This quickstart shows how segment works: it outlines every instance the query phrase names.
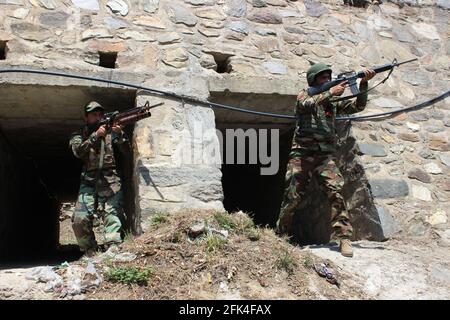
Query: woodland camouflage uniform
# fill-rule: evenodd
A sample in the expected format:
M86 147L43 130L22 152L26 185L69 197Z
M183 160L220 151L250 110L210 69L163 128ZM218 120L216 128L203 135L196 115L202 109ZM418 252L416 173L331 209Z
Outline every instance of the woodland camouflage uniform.
M96 132L89 133L89 127L86 125L80 130L71 135L70 146L74 155L78 158L82 160L83 165L81 175L80 188L74 214L72 218L72 226L79 245L82 251L96 250L97 244L93 230L94 214L100 213L103 219L105 230L105 243L121 243L121 232L122 222L124 218L123 209L123 196L121 179L116 167L116 161L114 155L114 145L120 153L125 153L128 141L124 133L118 134L109 131L104 138L97 137ZM96 213L94 206L96 190L98 194L98 208ZM103 161L102 166L100 163L102 151L103 147ZM99 165L103 168L98 172Z
M286 174L286 188L277 225L278 232L292 235L293 229L293 217L303 198L308 184L312 176L316 175L320 185L327 195L331 203L331 223L333 231L332 240L347 239L351 238L353 230L342 194L344 180L337 166L333 155L336 151L337 135L335 127L335 115L356 113L364 110L367 100L367 82L360 84L361 95L354 101L345 100L338 102L332 102L332 94L328 91L310 97L306 90L302 90L298 96L295 111L298 118L295 131Z

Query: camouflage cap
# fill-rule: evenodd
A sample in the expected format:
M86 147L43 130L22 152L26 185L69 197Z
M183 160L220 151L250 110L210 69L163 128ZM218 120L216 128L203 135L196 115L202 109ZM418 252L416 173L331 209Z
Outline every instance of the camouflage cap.
M95 101L92 101L89 103L84 107L85 113L94 112L92 111L99 110L104 111L105 109L99 103Z
M322 63L316 63L309 68L307 72L307 81L309 86L312 86L315 80L316 76L320 73L325 71L329 71L332 74L331 65L326 64Z

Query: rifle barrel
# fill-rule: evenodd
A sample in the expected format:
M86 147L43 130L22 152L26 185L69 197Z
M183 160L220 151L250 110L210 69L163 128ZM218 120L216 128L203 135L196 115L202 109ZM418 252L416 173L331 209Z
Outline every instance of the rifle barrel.
M410 62L418 60L418 58L414 58L409 60L401 62L394 64L397 66L407 63L411 63Z
M390 63L375 67L372 69L377 73L384 72L390 70L395 67L399 66L403 64L409 63L413 61L418 60L418 58L414 58L406 61L395 63ZM365 76L363 71L359 71L357 75L358 78L361 78Z
M149 111L145 111L145 112L129 115L125 117L121 117L118 121L120 125L125 125L130 124L151 116L151 114Z

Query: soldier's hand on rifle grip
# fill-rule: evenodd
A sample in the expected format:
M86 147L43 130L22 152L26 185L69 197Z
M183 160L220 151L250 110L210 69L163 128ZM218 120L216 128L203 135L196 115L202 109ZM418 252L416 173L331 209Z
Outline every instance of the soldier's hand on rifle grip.
M99 127L96 132L97 137L105 137L106 133L106 130L105 125L103 125Z
M364 69L363 71L365 75L365 77L361 79L362 84L363 83L366 82L371 79L376 75L376 72L374 70L368 69Z
M342 95L345 90L346 87L348 83L348 81L345 81L333 87L329 90L332 96L338 96Z

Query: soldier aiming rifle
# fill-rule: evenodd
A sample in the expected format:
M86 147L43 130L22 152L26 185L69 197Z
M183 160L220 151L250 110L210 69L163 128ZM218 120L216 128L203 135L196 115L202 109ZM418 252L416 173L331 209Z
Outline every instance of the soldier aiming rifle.
M101 211L105 230L105 247L122 243L121 233L124 219L122 183L119 169L116 165L114 146L122 154L128 153L129 142L123 130L123 126L151 116L148 103L143 107L134 108L121 113L116 112L105 114L105 108L93 100L84 107L85 121L85 126L71 135L70 144L73 154L83 162L79 192L72 221L72 226L80 248L88 256L92 256L97 250L97 244L93 230L93 218Z

